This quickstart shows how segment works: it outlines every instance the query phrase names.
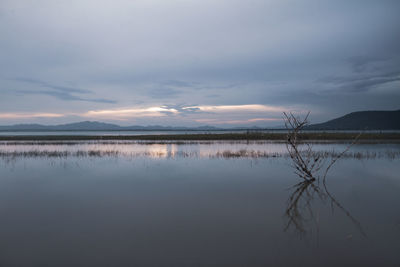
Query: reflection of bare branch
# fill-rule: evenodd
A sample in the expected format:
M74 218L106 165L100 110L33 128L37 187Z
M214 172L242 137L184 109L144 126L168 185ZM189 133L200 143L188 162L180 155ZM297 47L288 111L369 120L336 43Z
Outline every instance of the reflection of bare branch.
M289 229L291 225L294 225L296 229L299 233L303 234L307 232L304 223L307 221L313 220L313 216L314 217L311 205L311 202L313 199L316 192L320 199L324 199L325 197L324 193L315 185L313 181L306 180L299 183L294 186L295 189L288 199L288 205L285 213L289 220L285 227L285 231Z
M331 194L328 189L326 185L326 180L323 181L324 190L325 192L332 204L334 204L341 210L345 213L345 214L353 223L358 229L363 236L366 236L366 234L363 229L361 223L351 215L351 213L338 202ZM332 209L333 211L333 206Z
M361 134L362 133L358 134L351 144L347 146L345 150L331 160L331 162L325 170L323 177L323 180L325 186L327 174L329 170L336 162L338 160L355 144L361 135Z
M314 217L311 204L316 193L321 201L330 199L333 210L333 205L337 206L357 227L363 236L367 236L361 226L360 222L355 219L348 210L343 207L333 196L329 191L326 184L326 178L329 170L357 141L361 134L359 134L351 144L347 146L345 150L333 158L323 173L323 189L319 187L320 176L319 173L324 165L324 157L319 153L313 151L311 145L300 140L299 135L302 130L308 123L309 112L303 120L295 116L291 113L284 113L285 121L285 125L288 131L286 146L293 163L295 173L304 180L294 186L295 190L288 199L288 205L285 213L288 218L288 222L285 228L285 232L293 224L297 231L303 234L306 232L304 224L307 220L313 220ZM301 146L306 148L301 150Z

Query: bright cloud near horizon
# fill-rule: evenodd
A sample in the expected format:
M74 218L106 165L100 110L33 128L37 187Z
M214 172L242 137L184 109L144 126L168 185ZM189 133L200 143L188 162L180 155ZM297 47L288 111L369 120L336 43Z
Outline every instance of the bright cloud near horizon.
M0 125L23 123L57 124L89 120L117 123L121 125L222 126L281 126L282 113L289 110L298 113L311 112L311 121L320 122L358 110L394 110L400 108L400 1L388 0L341 0L331 1L309 0L251 0L247 1L229 0L117 0L113 1L89 0L56 1L52 0L1 0L0 5Z

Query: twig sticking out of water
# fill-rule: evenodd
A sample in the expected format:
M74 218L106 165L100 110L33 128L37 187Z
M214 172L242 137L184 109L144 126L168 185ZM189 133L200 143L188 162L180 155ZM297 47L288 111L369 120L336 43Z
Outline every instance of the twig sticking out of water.
M304 180L294 186L295 190L288 199L288 205L285 213L289 220L284 230L288 230L291 225L295 226L296 230L303 234L307 231L304 226L306 219L303 211L306 210L310 218L313 219L313 213L311 203L314 198L315 192L321 200L329 199L333 210L334 205L338 207L353 223L359 230L363 236L366 236L359 221L355 219L347 209L337 200L334 197L329 191L326 182L326 178L329 170L340 158L344 156L357 141L361 133L354 139L352 143L348 145L344 151L333 157L325 169L322 176L323 184L323 188L319 188L320 174L321 169L325 166L324 158L318 153L314 151L310 143L301 142L299 136L304 127L308 124L309 113L302 119L290 113L284 113L285 125L288 132L286 145L289 155L292 160L295 173ZM301 150L301 146L306 148Z
M304 120L297 117L291 113L284 112L285 120L285 126L288 131L287 136L287 140L286 145L289 155L292 160L295 173L302 178L307 181L315 181L316 179L314 173L319 171L323 164L323 158L319 154L314 152L311 144L307 143L301 143L299 135L302 130L308 123L308 119L309 113L305 116ZM301 149L301 146L305 146L305 149Z

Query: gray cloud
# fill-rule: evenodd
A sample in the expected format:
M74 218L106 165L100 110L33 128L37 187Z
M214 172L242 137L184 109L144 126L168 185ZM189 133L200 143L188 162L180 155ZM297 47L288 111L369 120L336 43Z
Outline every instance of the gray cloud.
M84 98L76 96L66 92L51 91L43 90L32 91L26 90L15 90L16 93L30 95L28 94L39 95L46 95L54 97L61 100L68 101L81 101L85 102L106 103L116 103L116 101L105 99L100 99L102 98L96 99L90 98Z
M190 88L195 87L199 84L198 83L188 82L177 80L168 80L163 82L160 84L167 86L177 87L181 87Z
M61 100L68 101L82 101L86 102L107 103L116 103L116 101L107 99L97 98L85 98L74 95L75 94L93 94L93 92L89 90L77 88L61 86L56 85L46 82L39 80L23 77L19 77L11 80L27 83L33 85L37 85L37 86L50 89L51 90L14 90L14 92L21 94L25 94L44 95L51 96Z
M347 83L341 86L340 85L340 89L353 92L364 92L369 90L374 87L379 85L383 85L387 83L398 81L400 81L400 72L396 74L392 74L394 75L389 77L382 76L378 76L366 77L363 79L358 79L355 81Z
M34 79L23 77L18 77L12 80L23 82L31 84L38 85L41 87L52 89L59 91L61 91L67 93L81 93L85 94L92 93L92 91L78 88L66 87L56 85L52 84L42 81Z
M353 71L357 73L366 71L367 67L374 63L387 61L390 58L385 58L366 56L353 56L348 59L348 61L352 66Z
M226 89L230 89L241 84L238 83L232 84L222 84L224 85L214 84L210 85L210 84L198 82L190 82L178 80L168 80L166 81L158 83L162 86L172 88L188 89L199 90L205 90Z
M365 92L376 86L382 85L391 82L400 81L400 72L395 72L397 73L375 74L366 76L359 77L361 76L349 77L328 77L330 78L319 80L321 81L335 86L335 88L331 89L334 92L339 93L338 90L349 92L356 92L360 93Z
M333 85L332 91L339 93L342 91L358 93L366 92L378 86L393 82L400 81L400 62L397 56L391 59L375 57L377 58L358 56L347 59L353 71L344 76L330 76L317 80L320 82Z
M185 110L178 104L195 102L199 105L268 104L310 110L322 120L351 111L366 109L398 109L400 101L399 83L400 71L400 36L398 28L400 24L400 1L384 0L379 1L349 0L328 1L310 0L299 2L295 0L275 1L256 0L152 1L99 0L95 2L88 0L54 1L41 0L39 5L26 1L1 0L0 9L0 47L2 54L0 65L0 112L24 110L50 113L62 108L62 112L96 110L118 103L111 108L152 107L163 105L174 106L189 119L199 115L198 110ZM180 123L176 116L169 114L161 118L144 118L151 123ZM41 96L53 97L54 101L43 102Z
M180 90L177 90L173 88L165 87L157 87L159 88L155 88L148 90L148 95L153 98L156 99L161 99L172 98L176 97L182 93Z
M209 94L211 95L206 95L207 98L217 98L221 96L222 95L216 94Z
M187 94L191 94L195 91L204 90L213 90L211 91L226 89L230 89L237 85L232 84L224 85L208 85L204 83L196 82L189 82L178 80L167 80L155 84L151 83L147 86L146 93L148 95L152 98L157 99L170 99ZM206 99L208 96L205 96Z

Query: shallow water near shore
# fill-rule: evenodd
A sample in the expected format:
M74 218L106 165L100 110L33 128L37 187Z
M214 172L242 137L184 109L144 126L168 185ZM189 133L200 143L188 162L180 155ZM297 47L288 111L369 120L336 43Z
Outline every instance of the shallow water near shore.
M173 144L143 144L135 142L85 142L69 144L53 144L10 143L2 142L0 148L0 266L267 266L302 266L306 265L327 266L397 266L400 262L400 175L399 145L365 144L352 147L348 155L334 165L326 178L330 194L343 206L343 210L332 204L330 199L320 198L311 191L311 198L304 194L298 210L301 216L292 224L286 213L290 199L300 179L295 175L284 144L263 142L213 142ZM342 151L346 144L319 144L314 146L317 151L326 152L327 161L334 151Z

